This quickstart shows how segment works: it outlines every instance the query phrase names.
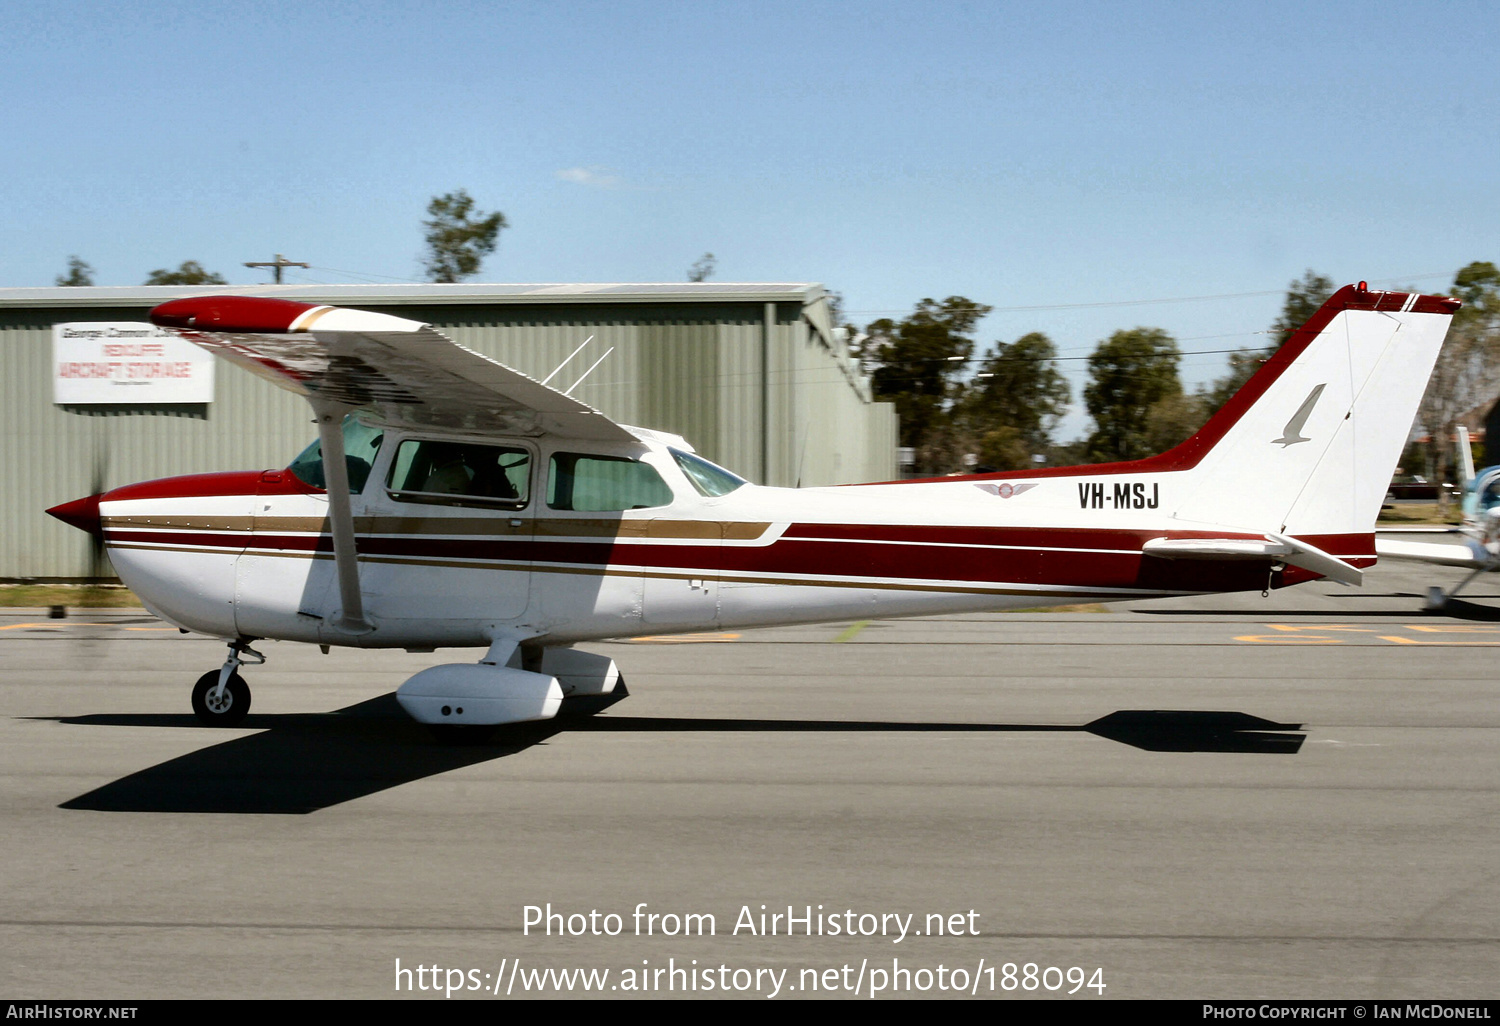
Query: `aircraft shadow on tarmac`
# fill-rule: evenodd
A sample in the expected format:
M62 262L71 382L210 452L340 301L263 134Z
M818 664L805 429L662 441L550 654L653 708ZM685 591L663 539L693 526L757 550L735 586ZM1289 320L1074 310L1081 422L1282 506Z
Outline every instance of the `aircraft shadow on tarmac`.
M1427 610L1428 614L1475 621L1500 622L1500 608L1481 605L1458 598L1448 598L1439 610Z
M443 772L520 753L563 732L1085 732L1149 751L1296 754L1305 739L1301 725L1277 723L1239 712L1193 711L1116 711L1080 727L1063 725L593 716L625 694L583 704L571 699L553 721L498 728L465 744L443 744L405 714L390 693L331 713L248 716L242 726L259 730L136 772L59 805L63 809L126 812L305 814ZM51 718L75 725L198 728L192 715L100 715Z

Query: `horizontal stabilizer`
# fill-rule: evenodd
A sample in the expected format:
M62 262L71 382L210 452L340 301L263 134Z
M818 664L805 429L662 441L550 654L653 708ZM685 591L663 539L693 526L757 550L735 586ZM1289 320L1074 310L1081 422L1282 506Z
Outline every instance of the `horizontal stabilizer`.
M1495 558L1490 555L1479 542L1468 538L1464 544L1405 541L1377 538L1376 543L1377 555L1381 558L1418 561L1438 565L1474 569L1486 568L1495 563Z
M1348 562L1297 539L1269 532L1262 539L1240 538L1199 538L1183 539L1161 538L1149 540L1143 546L1144 554L1169 559L1273 559L1305 569L1341 583L1358 586L1362 583L1362 571Z
M1160 538L1147 541L1143 547L1144 554L1170 559L1247 559L1282 558L1293 551L1289 546L1264 539L1230 538L1199 538L1183 539Z

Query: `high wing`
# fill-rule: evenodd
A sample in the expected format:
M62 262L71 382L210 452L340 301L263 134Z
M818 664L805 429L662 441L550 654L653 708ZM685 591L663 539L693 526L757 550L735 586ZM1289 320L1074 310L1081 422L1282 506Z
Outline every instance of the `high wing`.
M339 626L355 635L374 629L364 614L350 492L340 426L347 412L369 409L388 422L484 434L554 435L595 440L631 440L636 437L591 407L453 342L429 325L384 314L259 297L221 296L175 300L152 309L152 322L308 400L315 414L326 476L330 527L342 606Z
M320 404L376 411L384 421L470 432L528 435L553 434L573 438L626 441L635 437L592 407L456 343L427 324L373 312L257 297L220 296L176 300L154 308L150 315L152 322L267 380Z

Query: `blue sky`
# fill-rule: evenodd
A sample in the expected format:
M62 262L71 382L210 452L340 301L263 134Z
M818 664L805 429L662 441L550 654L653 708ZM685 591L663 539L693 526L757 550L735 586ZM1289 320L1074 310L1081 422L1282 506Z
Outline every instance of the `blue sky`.
M1261 344L1288 283L1311 267L1337 280L1446 289L1455 270L1473 260L1500 260L1500 102L1493 87L1500 19L1491 3L779 3L34 3L0 4L0 136L8 153L0 165L0 286L48 285L75 253L95 267L99 284L138 285L152 269L195 259L238 284L268 280L242 263L281 254L316 265L288 281L420 280L420 224L428 198L460 187L511 222L477 281L678 281L705 250L718 256L717 281L819 281L840 292L857 322L907 313L919 298L964 295L998 308L981 327L981 343L1044 330L1068 357L1082 357L1116 328L1162 326L1189 352ZM1215 353L1183 359L1189 383L1222 374L1225 356ZM1087 430L1086 416L1065 421L1064 438ZM1078 392L1083 362L1065 364Z

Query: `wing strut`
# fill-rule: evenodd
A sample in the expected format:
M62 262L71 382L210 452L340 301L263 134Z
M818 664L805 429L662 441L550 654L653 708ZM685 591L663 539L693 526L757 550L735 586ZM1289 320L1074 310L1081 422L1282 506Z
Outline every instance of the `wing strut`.
M351 508L349 483L343 441L342 425L344 417L355 407L309 396L317 421L327 494L329 499L329 516L342 610L335 627L353 633L365 633L374 629L364 616L359 583L356 542Z

